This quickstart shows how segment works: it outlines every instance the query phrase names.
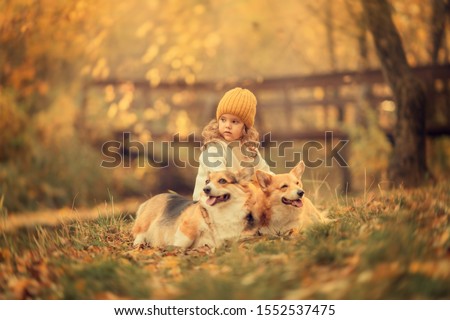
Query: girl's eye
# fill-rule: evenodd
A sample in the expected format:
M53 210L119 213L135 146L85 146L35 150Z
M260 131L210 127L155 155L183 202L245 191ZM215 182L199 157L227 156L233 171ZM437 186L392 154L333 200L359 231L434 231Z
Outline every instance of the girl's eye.
M225 184L228 182L224 179L222 178L218 180L219 184Z
M285 184L281 186L281 189L285 189L288 188L288 185Z

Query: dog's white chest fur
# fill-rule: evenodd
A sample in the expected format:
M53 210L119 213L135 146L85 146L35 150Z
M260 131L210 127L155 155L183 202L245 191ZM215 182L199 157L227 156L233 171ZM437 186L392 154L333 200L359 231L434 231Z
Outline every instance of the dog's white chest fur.
M224 207L219 209L213 208L209 209L209 218L211 222L212 232L214 235L216 246L219 246L225 242L225 241L238 239L241 233L245 227L245 212L243 209L245 201L234 201L233 203Z
M272 214L270 218L270 225L266 227L262 227L260 230L260 233L265 234L276 234L281 235L294 229L298 228L300 213L302 209L296 208L287 207L283 204L275 206L272 207Z

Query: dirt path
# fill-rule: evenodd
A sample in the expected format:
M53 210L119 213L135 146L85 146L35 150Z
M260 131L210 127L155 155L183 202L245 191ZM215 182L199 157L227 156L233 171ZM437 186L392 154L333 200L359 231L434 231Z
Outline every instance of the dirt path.
M137 212L136 211L141 201L141 199L129 199L118 203L105 202L105 203L92 208L69 208L53 209L30 212L17 213L9 214L5 217L0 217L0 232L10 232L22 228L31 228L38 225L53 226L81 219L94 219L101 216L108 215L117 215Z

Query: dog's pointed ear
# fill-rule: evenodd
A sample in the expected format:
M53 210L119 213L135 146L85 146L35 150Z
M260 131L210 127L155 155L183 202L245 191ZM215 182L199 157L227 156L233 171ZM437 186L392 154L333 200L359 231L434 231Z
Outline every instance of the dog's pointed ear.
M271 184L272 180L272 176L269 174L263 171L259 170L257 170L255 174L256 175L256 179L258 183L263 190L267 189L270 184Z
M251 181L252 181L254 173L254 168L252 167L244 167L237 172L236 177L238 181L242 181L242 180L250 182Z
M305 170L305 163L302 161L300 161L290 172L290 174L292 174L299 179L301 178Z

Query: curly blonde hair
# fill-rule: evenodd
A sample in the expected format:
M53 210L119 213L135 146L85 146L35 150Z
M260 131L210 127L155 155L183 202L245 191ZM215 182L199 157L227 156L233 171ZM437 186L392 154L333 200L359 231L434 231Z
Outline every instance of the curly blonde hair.
M223 137L220 135L218 121L215 119L213 119L205 126L202 132L202 136L204 140L203 143L203 149L210 142L216 140L223 140ZM248 128L245 126L244 128L245 132L243 136L241 137L240 142L241 144L248 143L254 143L256 146L259 145L259 134L257 130L253 127Z

